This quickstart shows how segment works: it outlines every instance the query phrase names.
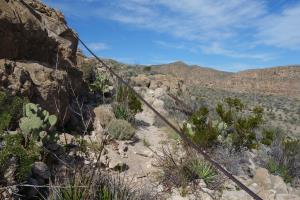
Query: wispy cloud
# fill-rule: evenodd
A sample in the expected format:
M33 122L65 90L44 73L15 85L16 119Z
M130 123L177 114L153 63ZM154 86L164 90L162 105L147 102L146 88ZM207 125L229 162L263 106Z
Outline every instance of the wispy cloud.
M141 1L131 0L121 0L117 1L113 1L108 7L101 9L100 15L119 22L150 29L161 32L165 32L177 37L179 37L190 40L212 40L229 38L236 35L236 29L247 28L246 24L250 24L253 19L261 16L265 12L264 5L258 1L249 1L245 0L237 1L229 1L191 0L180 1L166 0L159 0L153 1L145 0Z
M110 48L107 44L99 42L94 42L96 43L89 43L87 44L89 48L90 48L95 51L101 51L110 49Z
M236 52L231 50L225 49L218 43L214 42L209 46L201 46L200 48L202 49L203 53L208 54L221 55L234 58L248 58L257 60L268 61L274 59L274 56L269 54L263 53L265 54L249 53L244 53Z
M284 9L280 14L274 14L267 16L258 23L258 35L257 33L258 42L261 43L282 48L295 49L300 49L300 3L296 4L298 5L293 5L295 6Z

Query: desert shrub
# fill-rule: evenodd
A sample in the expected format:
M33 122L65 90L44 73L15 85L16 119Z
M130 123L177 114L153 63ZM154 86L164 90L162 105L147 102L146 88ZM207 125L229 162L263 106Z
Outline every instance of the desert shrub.
M31 169L32 165L38 158L40 154L41 148L36 145L35 141L29 141L25 147L24 142L24 138L22 134L18 133L19 134L4 134L0 135L0 140L2 144L2 148L0 150L0 171L4 171L8 166L7 167L8 160L12 157L16 158L18 164L16 173L16 177L18 181L24 181L27 177Z
M151 66L147 66L143 68L143 71L146 72L150 72L151 70Z
M17 96L12 96L7 93L3 91L0 91L0 134L9 129L14 128L17 126L17 122L20 117L22 116L22 112L23 106L28 101L27 99L23 99Z
M269 160L266 167L267 167L268 171L272 174L281 176L284 180L286 182L290 182L292 181L292 177L289 172L286 166L281 164L275 164L277 163L273 160Z
M216 144L219 133L215 127L213 127L212 123L209 119L209 112L207 108L203 107L193 114L187 122L183 124L183 130L195 143L200 145L202 147L211 147L215 144Z
M266 165L268 169L269 169L271 173L275 173L281 175L284 179L285 181L290 182L296 181L300 179L300 173L298 169L299 169L300 165L300 140L296 139L293 139L285 137L284 136L282 132L276 132L274 141L273 142L270 149L270 155L268 163Z
M143 111L142 107L142 103L141 102L136 96L132 90L125 86L121 85L120 85L117 90L117 94L116 99L117 103L124 105L127 109L135 115L136 113L141 112Z
M127 108L123 105L118 104L114 104L113 106L113 110L116 118L119 119L123 119L129 121L131 120L128 120L132 117Z
M158 156L156 161L155 166L161 169L161 174L159 174L158 178L164 187L168 188L177 187L177 188L181 187L185 187L188 185L190 177L191 177L191 173L188 172L186 166L180 158L178 151L172 151L168 148L162 148L162 153Z
M112 136L112 138L122 140L127 140L131 139L134 135L135 133L135 129L131 126L130 122L129 124L126 120L118 119L114 119L116 120L112 120L108 126L107 131L110 136Z
M262 132L262 138L260 142L265 145L266 145L270 146L273 142L275 135L275 130L269 129L263 129Z
M122 86L118 86L116 97L115 99L116 101L113 105L113 110L115 115L117 119L122 119L126 120L130 122L134 122L134 118L137 113L143 111L142 109L142 105L141 101L137 98L133 91L129 89L125 86L121 85Z

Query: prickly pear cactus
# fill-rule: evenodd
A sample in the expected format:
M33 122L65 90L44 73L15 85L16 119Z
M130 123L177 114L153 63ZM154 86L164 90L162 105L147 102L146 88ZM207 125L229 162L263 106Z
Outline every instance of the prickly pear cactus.
M50 128L54 127L57 122L57 117L54 115L49 115L48 111L44 110L39 106L35 104L31 103L29 103L24 106L24 117L20 119L19 126L23 134L24 134L28 137L31 133L34 136L40 136L41 131L42 132L44 133L41 135L45 135L45 131L50 129Z

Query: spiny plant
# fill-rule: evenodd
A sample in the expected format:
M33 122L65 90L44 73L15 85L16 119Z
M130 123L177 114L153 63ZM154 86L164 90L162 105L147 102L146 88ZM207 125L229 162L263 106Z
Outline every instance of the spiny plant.
M52 130L57 122L57 117L54 115L50 115L48 111L44 110L38 105L31 103L29 103L24 106L23 113L23 117L20 119L19 126L26 139L26 141L30 138L38 139L39 138L43 139L47 136L47 132L45 131L49 131Z

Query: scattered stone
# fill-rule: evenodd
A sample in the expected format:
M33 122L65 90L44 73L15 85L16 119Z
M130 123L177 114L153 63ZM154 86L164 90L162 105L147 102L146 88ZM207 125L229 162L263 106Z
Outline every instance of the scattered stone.
M118 161L116 162L110 162L109 165L109 169L113 170L114 171L122 172L128 170L129 168L129 167L126 163Z
M131 80L132 81L134 86L145 87L149 88L151 80L145 75L139 75L136 77L132 77Z
M207 188L207 184L205 183L203 179L199 179L198 182L198 186L201 188Z
M7 185L14 185L16 183L15 176L16 171L18 166L17 163L17 159L16 157L12 157L12 159L11 157L7 163L8 168L5 170L4 174L4 178L7 183Z
M105 128L114 118L115 120L115 116L110 105L100 105L94 109L95 116L94 125L94 130L102 134L103 132L103 127Z
M59 137L58 144L65 145L74 145L76 142L76 140L74 136L68 133L63 133L59 135Z
M33 175L37 177L39 177L45 179L49 179L51 174L50 173L48 166L45 163L41 162L36 162L33 164L32 171Z
M275 199L276 200L300 200L300 196L296 195L288 194L276 194Z
M253 179L253 182L257 183L260 187L266 190L271 189L272 185L272 183L270 175L267 169L263 168L259 168L255 171L255 175Z
M242 190L238 191L227 191L225 190L222 195L221 200L242 200L240 199L245 200L252 200L252 196L251 198L247 193Z

